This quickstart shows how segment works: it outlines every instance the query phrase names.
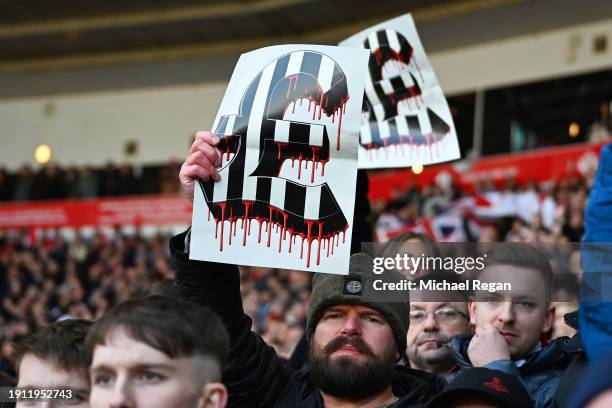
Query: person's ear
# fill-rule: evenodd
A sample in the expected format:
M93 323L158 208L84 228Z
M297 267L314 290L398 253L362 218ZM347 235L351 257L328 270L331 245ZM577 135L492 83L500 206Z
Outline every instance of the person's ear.
M227 404L228 397L228 393L226 388L223 384L219 383L208 383L204 386L203 393L203 403L202 408L225 408Z
M469 299L467 305L468 303L468 310L470 318L470 323L475 326L476 324L476 303L473 299Z
M556 311L555 305L551 303L549 306L547 311L542 329L542 333L548 333L554 324Z

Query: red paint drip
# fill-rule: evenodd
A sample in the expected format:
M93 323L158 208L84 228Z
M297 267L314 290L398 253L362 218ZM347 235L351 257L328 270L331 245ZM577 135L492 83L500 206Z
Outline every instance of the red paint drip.
M301 248L300 259L303 259L303 250L304 242L304 238L303 234L300 234L301 240Z
M284 220L283 225L283 235L282 239L284 240L286 239L287 231L287 223L288 215L287 213L283 213Z
M301 167L302 159L302 155L301 152L298 158L298 179L302 178L301 177L301 175L302 165Z
M283 147L284 149L287 145L287 144L279 142L277 142L278 151L277 158L278 159L280 160L281 158Z
M258 220L259 224L258 241L258 243L261 243L261 238L262 228L263 222L264 220L257 217L256 219Z
M315 168L315 164L317 161L317 155L320 150L320 147L315 146L311 146L312 155L312 159L313 163L311 173L311 183L314 182Z
M272 225L272 221L273 209L270 205L269 208L269 213L268 232L268 237L267 246L270 247L271 239Z
M287 98L291 97L290 96L291 86L292 82L294 86L293 87L294 91L296 88L298 79L298 75L296 74L297 75L292 75L287 77L288 81L289 79L287 94Z
M230 210L229 225L229 245L231 245L232 241L232 236L233 220L232 222L233 214L233 209L231 206Z
M305 221L305 222L307 226L307 237L308 247L307 258L307 262L306 266L309 267L310 265L310 260L312 239L311 235L312 231L312 227L313 221Z
M322 240L322 223L320 222L318 222L319 231L318 238L318 248L317 259L316 264L319 265L320 261L321 242Z
M219 238L218 237L218 227L219 221L215 219L215 239Z
M243 240L243 246L246 246L246 243L247 233L250 233L250 221L248 217L249 210L250 206L254 203L245 201L243 203L245 207L245 214L242 222L242 226L244 231ZM245 226L245 219L247 223L247 224L246 228Z
M223 249L224 229L225 214L225 210L226 204L224 203L220 203L219 205L221 208L222 213L221 216L221 221L220 219L221 225L220 244L220 251L224 250Z
M282 246L282 242L286 237L286 226L288 214L287 214L283 212L284 221L283 225L279 239L279 242L278 251L280 254Z
M323 108L323 93L322 89L318 88L319 96L320 94L319 105L319 111L318 118L320 121Z
M316 265L320 265L321 259L321 249L327 250L327 257L334 254L334 244L338 246L339 231L327 235L323 235L324 221L303 220L307 230L306 234L297 232L288 225L289 219L289 214L270 205L268 217L264 218L251 215L255 202L246 200L242 202L244 212L239 215L234 215L232 205L228 219L226 219L227 202L217 204L221 209L220 218L215 218L216 226L215 238L220 237L220 251L223 251L224 239L224 222L229 220L229 235L228 244L232 245L232 238L237 236L238 227L243 228L242 245L246 246L247 238L250 234L250 224L252 219L258 220L259 228L257 242L261 244L261 236L264 222L268 223L266 227L268 235L267 246L271 247L271 237L274 227L279 240L277 252L282 253L283 241L289 238L289 247L288 252L292 253L298 235L301 239L300 259L304 259L304 242L308 245L307 250L306 267L310 268L314 241L317 241L317 250ZM314 222L318 226L318 232L313 229ZM283 215L282 222L278 219L280 214ZM221 223L221 233L219 234L219 223ZM313 169L315 166L315 161L313 161Z
M339 118L337 134L337 140L336 149L337 151L340 150L340 139L342 123L342 117L344 113L344 107L346 103L345 101L342 106L344 106L342 108L343 112L339 115Z

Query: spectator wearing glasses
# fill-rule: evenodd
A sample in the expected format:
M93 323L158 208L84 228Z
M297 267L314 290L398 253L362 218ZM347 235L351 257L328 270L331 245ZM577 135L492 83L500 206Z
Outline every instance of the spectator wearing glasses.
M451 337L472 332L471 328L467 303L468 298L467 293L460 291L439 291L415 290L410 292L410 324L407 335L407 349L406 353L412 367L444 376L448 379L452 378L458 367L450 343ZM441 274L434 276L428 276L420 278L415 281L419 285L434 280L438 281L445 280L450 283L461 283L460 279L454 274Z

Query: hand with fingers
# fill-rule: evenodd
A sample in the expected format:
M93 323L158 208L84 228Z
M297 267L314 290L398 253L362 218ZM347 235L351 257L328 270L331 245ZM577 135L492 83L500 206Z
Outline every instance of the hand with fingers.
M494 361L503 360L510 360L510 354L508 344L504 338L492 324L485 324L476 327L476 331L468 347L468 355L474 367L482 367Z
M181 185L189 200L193 201L195 185L198 179L205 181L211 180L218 181L221 179L217 169L221 166L222 161L219 153L216 147L220 141L219 137L208 131L198 131L195 135L195 139L192 145L188 156L182 165L179 175Z

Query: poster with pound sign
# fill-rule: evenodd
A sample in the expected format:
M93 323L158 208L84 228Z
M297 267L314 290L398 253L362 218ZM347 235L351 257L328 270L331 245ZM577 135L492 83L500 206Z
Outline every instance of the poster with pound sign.
M222 166L219 171L220 182L200 182L195 191L190 251L191 259L256 266L260 266L342 274L348 273L356 185L358 136L369 52L362 49L307 45L284 45L265 48L242 55L237 64L212 128L221 140L217 147L222 156Z
M369 28L343 41L338 45L370 49L369 74L366 80L359 148L359 168L383 168L408 167L417 164L424 165L444 162L460 158L460 151L454 123L445 97L420 41L411 15L407 14Z

